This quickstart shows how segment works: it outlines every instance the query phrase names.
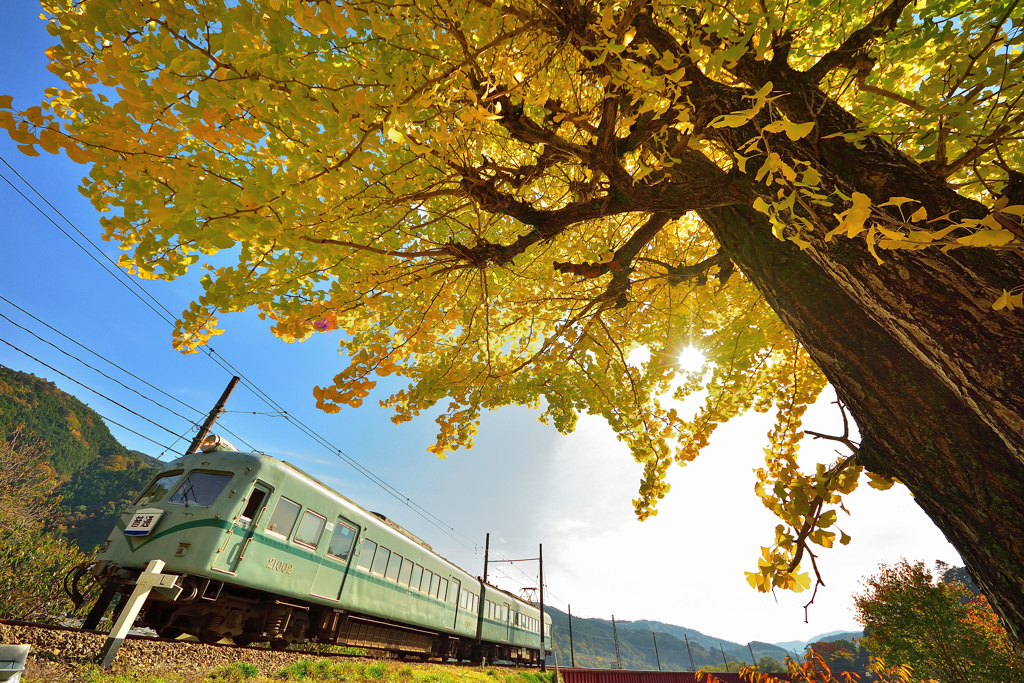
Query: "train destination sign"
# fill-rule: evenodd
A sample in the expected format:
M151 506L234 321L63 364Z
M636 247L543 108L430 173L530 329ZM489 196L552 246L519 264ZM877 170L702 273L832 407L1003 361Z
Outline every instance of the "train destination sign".
M159 509L149 508L136 511L125 527L124 534L131 536L143 536L148 535L158 522L164 511Z

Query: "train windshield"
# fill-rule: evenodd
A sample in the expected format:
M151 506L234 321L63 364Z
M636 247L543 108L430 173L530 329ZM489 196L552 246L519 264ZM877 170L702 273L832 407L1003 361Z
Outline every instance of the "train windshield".
M162 474L152 483L134 503L136 505L145 505L160 502L166 496L174 482L179 478L183 471L179 470Z
M167 502L191 506L207 507L212 505L234 475L230 473L193 471L186 478L177 488Z

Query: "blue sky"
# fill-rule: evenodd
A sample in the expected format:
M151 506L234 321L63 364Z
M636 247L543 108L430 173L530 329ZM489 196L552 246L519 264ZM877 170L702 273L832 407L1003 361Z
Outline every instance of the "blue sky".
M748 415L721 430L699 461L671 472L672 490L655 518L640 524L631 510L641 469L598 419L583 417L574 435L561 436L524 409L507 409L486 414L473 450L438 460L426 451L436 427L430 415L396 427L374 401L402 383L390 377L361 408L328 415L316 410L311 388L328 382L344 365L331 332L297 345L275 339L253 313L233 314L223 319L226 332L210 344L220 364L206 354L182 355L171 349L171 325L134 293L140 287L173 314L182 311L199 291L194 279L129 283L100 253L116 261L118 249L99 240L99 215L75 189L87 169L59 156L26 157L0 133L0 281L0 364L47 378L109 418L112 433L127 446L165 459L187 447L197 421L213 406L232 374L221 366L227 361L244 377L219 423L259 450L293 462L366 507L383 512L432 544L439 552L470 571L481 572L485 533L491 533L492 552L507 558L536 557L537 544L543 542L548 603L585 617L661 620L739 642L802 640L824 631L856 627L849 605L861 577L901 557L959 563L958 557L901 486L885 494L863 487L847 503L854 516L838 524L854 538L850 546L824 553L820 564L827 579L804 624L805 595L760 595L743 580L777 523L751 493L771 419L762 415ZM0 27L0 94L13 95L15 108L39 104L43 89L58 82L46 69L44 51L52 42L35 2L8 0ZM536 564L500 568L497 583L511 590L536 583ZM805 424L814 430L837 433L835 410L825 402L809 411ZM809 461L835 459L831 446L809 443L801 456ZM345 461L353 458L387 484L381 487ZM80 358L139 392L130 391L66 354ZM103 360L107 359L161 390L152 389ZM16 306L73 339L62 338ZM319 436L314 440L294 423L299 421ZM60 372L100 393L94 394ZM56 208L47 207L32 187Z

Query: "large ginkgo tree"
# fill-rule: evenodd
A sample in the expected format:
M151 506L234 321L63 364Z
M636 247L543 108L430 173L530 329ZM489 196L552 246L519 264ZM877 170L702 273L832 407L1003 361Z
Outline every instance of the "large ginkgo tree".
M1019 644L1024 633L1024 152L1024 9L1021 2L961 0L691 0L43 0L52 35L51 68L66 85L46 92L40 106L0 100L0 122L27 154L64 152L91 167L81 189L105 213L105 237L124 246L123 265L143 278L173 278L204 267L203 290L179 321L173 344L187 352L217 333L217 315L256 306L279 337L294 340L338 328L347 364L313 392L328 412L363 402L380 376L401 375L409 386L382 400L400 422L440 403L435 454L470 445L482 410L513 404L536 406L557 429L570 431L580 412L603 416L646 469L635 504L639 517L654 513L670 463L694 459L718 425L751 408L777 415L755 491L781 520L748 581L758 589L811 587L819 549L850 539L836 527L836 511L864 473L880 488L901 480L958 550ZM828 381L860 431L833 435L844 454L834 465L802 473L795 463L803 411ZM684 373L675 361L691 345L711 361L706 372ZM695 416L677 413L675 399L705 388L708 399Z

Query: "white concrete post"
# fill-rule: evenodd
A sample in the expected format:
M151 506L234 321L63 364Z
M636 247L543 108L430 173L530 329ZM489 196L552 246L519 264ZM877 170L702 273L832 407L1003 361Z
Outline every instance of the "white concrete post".
M176 586L177 575L165 575L161 573L165 564L163 560L156 559L150 561L145 570L139 577L132 595L128 599L115 624L109 633L102 652L103 657L100 664L101 668L110 668L123 641L134 622L151 590L157 587L171 589L177 588L179 594L181 589Z

